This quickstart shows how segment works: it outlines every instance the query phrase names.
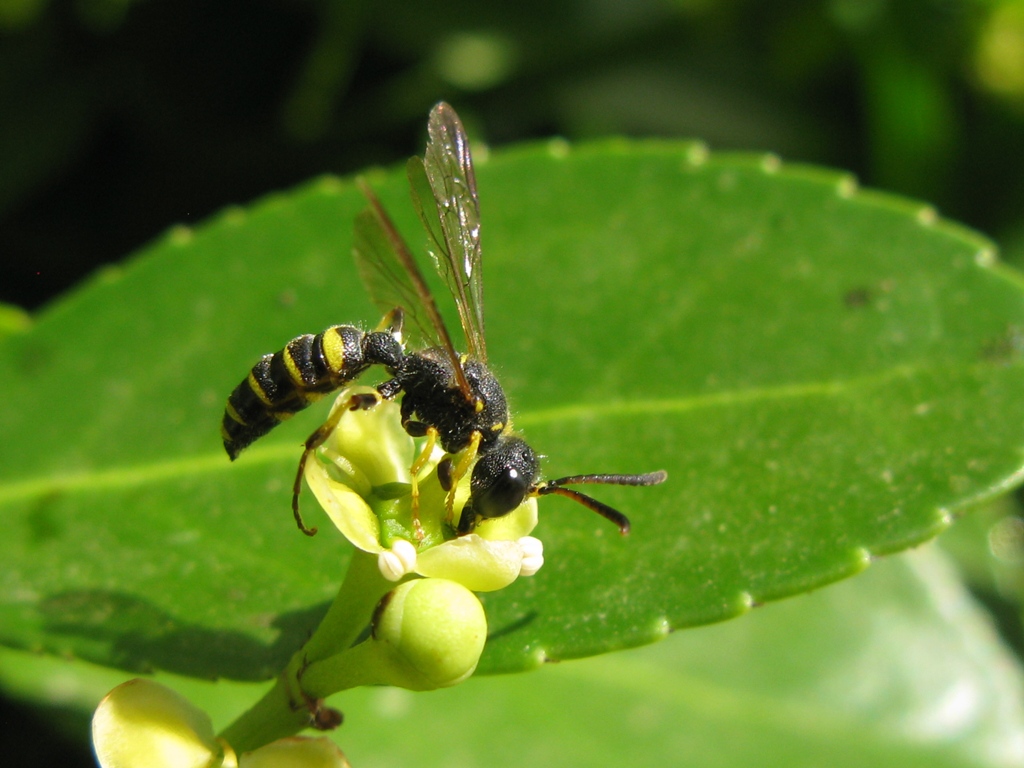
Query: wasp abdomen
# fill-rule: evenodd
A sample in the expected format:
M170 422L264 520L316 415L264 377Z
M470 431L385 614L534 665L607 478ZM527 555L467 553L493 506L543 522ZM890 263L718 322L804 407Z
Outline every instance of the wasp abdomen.
M334 326L315 336L308 334L294 338L279 352L266 355L252 368L247 378L238 385L228 399L222 423L222 436L226 452L233 460L245 448L287 418L362 374L372 364L382 364L392 368L400 362L404 353L392 334L385 332L366 333L353 326Z

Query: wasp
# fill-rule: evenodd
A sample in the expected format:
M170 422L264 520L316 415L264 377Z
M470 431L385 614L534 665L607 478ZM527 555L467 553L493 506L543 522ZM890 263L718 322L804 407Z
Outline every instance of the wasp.
M586 484L649 486L665 481L665 471L642 474L588 474L541 480L538 455L512 428L508 404L501 385L487 364L482 293L480 217L476 180L467 136L454 109L442 101L430 112L425 157L412 157L407 165L413 204L426 230L429 251L456 304L467 352L457 352L429 288L411 252L373 190L361 178L358 183L369 204L355 219L353 254L362 279L375 303L386 313L380 325L369 333L350 325L335 325L318 334L298 336L277 353L265 355L229 396L222 424L224 446L231 459L282 421L357 378L372 366L382 366L388 377L372 395L355 396L306 440L293 490L292 509L299 528L310 536L317 531L304 525L297 506L304 466L311 453L327 439L346 410L364 409L401 395L401 422L408 435L426 440L411 468L414 525L417 521L417 477L437 444L447 453L437 469L442 488L447 492L448 520L459 536L470 533L481 520L505 516L531 496L555 494L571 498L613 522L624 535L631 527L626 515L589 496L564 486ZM454 487L470 471L470 495L457 522L453 520Z

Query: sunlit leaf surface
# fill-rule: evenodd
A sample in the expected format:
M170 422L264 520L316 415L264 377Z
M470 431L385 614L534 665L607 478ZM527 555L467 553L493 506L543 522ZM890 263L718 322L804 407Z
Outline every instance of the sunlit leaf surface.
M671 629L734 617L755 604L805 591L862 570L872 556L896 551L934 536L965 508L1012 485L1020 470L1024 411L1024 293L1019 275L997 264L986 240L941 221L924 205L858 190L847 177L750 156L707 156L699 147L674 143L608 143L572 149L557 143L500 153L477 168L482 212L489 354L514 407L517 425L545 458L547 475L668 469L669 481L658 488L591 488L633 519L633 535L623 539L608 522L564 499L544 499L537 534L545 540L547 564L538 575L485 598L492 635L480 671L508 671L653 641ZM231 465L220 447L218 428L225 398L260 355L336 322L377 323L351 262L352 220L363 203L351 182L330 179L226 213L196 230L176 229L123 267L105 272L1 344L0 501L6 532L0 543L0 642L65 653L120 667L242 679L269 678L302 642L341 581L348 550L332 530L309 540L295 529L287 506L299 444L327 412L323 405L281 427ZM399 169L370 179L414 247L424 241ZM305 496L307 520L319 516Z

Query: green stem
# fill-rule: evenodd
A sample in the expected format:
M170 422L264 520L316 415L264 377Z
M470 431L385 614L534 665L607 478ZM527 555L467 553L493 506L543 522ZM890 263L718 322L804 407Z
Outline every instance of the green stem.
M301 682L302 673L308 666L349 648L370 622L374 610L380 599L396 585L383 578L378 568L376 555L355 549L344 581L337 596L312 636L293 656L271 689L258 702L219 734L239 753L252 750L277 739L293 735L310 725L310 713ZM338 690L323 692L316 698L323 698Z
M337 596L315 632L292 659L300 661L303 667L347 649L368 625L374 610L381 598L398 584L383 579L377 564L377 555L356 549L353 555L344 581Z
M342 690L365 685L396 684L396 660L381 643L367 640L341 653L312 664L306 669L302 679L305 689L315 696L323 695L328 691Z
M305 706L293 707L291 697L283 677L279 677L272 688L252 707L219 734L238 753L250 751L278 739L294 735L310 725L310 715Z

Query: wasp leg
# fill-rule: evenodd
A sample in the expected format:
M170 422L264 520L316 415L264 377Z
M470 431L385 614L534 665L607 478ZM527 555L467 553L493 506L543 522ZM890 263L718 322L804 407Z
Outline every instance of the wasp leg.
M421 452L410 467L411 487L411 500L412 522L416 538L422 542L425 535L419 517L419 499L418 476L428 461L439 438L439 431L433 427L427 427L420 436L425 436L427 439ZM405 427L409 432L409 425L415 422L408 422ZM413 431L419 432L419 429L414 427Z
M401 383L394 379L391 379L380 384L376 388L382 399L393 400L401 391L402 387Z
M455 496L458 484L470 469L477 458L479 446L482 438L482 433L476 430L471 434L470 441L459 462L453 469L446 470L446 478L451 486L447 488L446 505L446 520L449 524L453 524Z
M350 411L365 410L376 406L381 400L381 396L375 392L352 395L343 406L334 408L326 421L305 440L305 448L299 462L297 472L293 486L292 507L294 517L299 528L303 533L309 536L316 535L318 528L306 528L299 511L299 498L305 466L308 458L317 448L321 446L336 428L344 414Z
M446 493L452 489L452 476L454 463L453 462L451 456L445 456L438 464L436 470L439 482L442 488Z

